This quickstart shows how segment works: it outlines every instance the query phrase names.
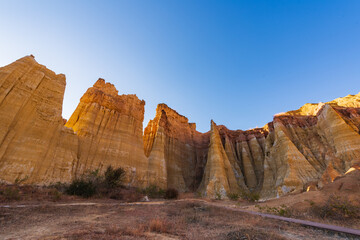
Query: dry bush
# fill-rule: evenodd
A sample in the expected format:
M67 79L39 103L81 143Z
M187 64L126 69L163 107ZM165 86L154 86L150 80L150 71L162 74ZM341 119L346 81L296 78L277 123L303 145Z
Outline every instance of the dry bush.
M60 192L56 189L50 189L48 193L49 196L52 200L53 201L55 202L61 200L62 197L62 193Z
M356 206L347 199L346 198L334 195L331 195L324 204L320 205L316 205L315 203L310 203L311 205L311 209L310 207L311 212L317 216L322 218L325 219L327 218L337 220L356 219L360 219L360 210L358 206Z
M162 233L168 233L170 228L170 224L165 220L160 219L158 218L154 219L151 219L149 223L149 231L153 232Z

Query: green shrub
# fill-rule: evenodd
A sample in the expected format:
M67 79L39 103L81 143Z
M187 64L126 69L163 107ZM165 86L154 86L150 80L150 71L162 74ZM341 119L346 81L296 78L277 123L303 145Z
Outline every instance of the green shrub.
M165 198L168 199L177 199L179 194L178 192L179 191L173 188L170 188L166 190L165 194Z
M165 191L157 186L155 185L151 185L141 190L141 192L151 198L163 198L165 194Z
M235 193L229 193L228 196L229 199L235 201L239 199L239 194Z
M80 178L73 180L71 184L67 186L65 192L70 195L75 195L84 197L88 198L96 194L103 195L110 195L114 197L112 198L120 199L120 193L116 192L116 187L120 186L124 180L125 174L125 170L120 167L115 169L110 166L109 165L103 175L100 175L99 169L94 170L85 174Z
M121 185L125 176L125 171L124 169L120 167L116 169L114 169L110 166L109 165L104 174L104 182L107 188L114 188Z
M257 201L261 198L260 197L259 193L253 192L247 192L243 191L240 193L241 197L242 198L248 201L253 202Z
M66 193L70 195L75 195L83 197L88 198L96 194L97 190L95 185L92 181L83 179L75 179L68 187L66 190Z

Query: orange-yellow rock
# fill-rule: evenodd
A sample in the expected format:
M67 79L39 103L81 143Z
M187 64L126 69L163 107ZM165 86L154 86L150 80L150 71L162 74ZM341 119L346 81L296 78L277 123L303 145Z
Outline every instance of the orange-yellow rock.
M81 99L79 104L65 126L74 130L79 138L79 144L78 161L76 165L76 174L81 174L88 170L98 169L102 171L109 165L116 167L123 167L127 172L127 183L132 185L143 186L147 185L147 178L148 160L143 151L142 128L142 124L144 116L144 108L145 102L140 100L134 95L118 95L118 92L112 84L106 83L103 79L99 79L92 88L88 89Z
M23 180L27 183L47 183L61 181L65 182L71 180L74 175L74 165L77 159L78 140L75 134L69 129L63 126L62 111L62 105L65 88L65 76L61 74L57 75L46 67L38 64L32 56L27 56L7 66L0 68L0 179L4 181L11 182Z

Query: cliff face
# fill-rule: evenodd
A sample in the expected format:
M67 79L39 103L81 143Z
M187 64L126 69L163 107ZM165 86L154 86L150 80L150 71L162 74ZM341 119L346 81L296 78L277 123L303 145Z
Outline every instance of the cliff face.
M146 155L149 159L149 180L151 184L156 184L162 187L176 188L182 191L189 190L194 190L199 184L202 174L203 166L206 159L207 150L205 150L208 146L208 140L205 135L196 131L196 127L194 123L189 123L187 118L179 114L175 111L164 104L159 104L157 108L155 118L149 122L144 132L144 150Z
M106 83L103 79L99 79L92 88L88 89L81 99L79 104L65 126L72 129L77 135L79 139L79 145L78 160L76 166L76 173L81 174L85 171L91 169L98 169L102 171L109 165L116 167L121 166L127 170L127 182L131 184L143 186L147 184L147 174L148 162L143 152L142 129L142 125L144 114L144 108L145 102L140 100L134 95L118 95L118 92L112 84Z
M69 181L72 177L74 173L73 165L76 161L78 142L76 137L72 131L63 126L62 111L62 105L65 88L65 76L61 74L57 75L36 62L33 57L29 56L21 59L7 66L0 68L0 173L1 179L10 182L17 180L25 180L30 183L35 182L40 182L44 183L60 181Z
M0 180L10 182L22 180L28 183L45 184L58 181L67 182L89 170L98 169L102 170L109 165L124 167L127 172L126 183L135 186L157 185L162 188L175 188L181 191L197 191L206 196L213 197L220 195L225 197L230 193L258 193L263 198L270 198L293 192L303 191L309 188L321 188L343 174L351 168L360 165L360 94L339 98L327 103L307 104L297 110L275 115L273 121L263 127L244 131L240 130L230 130L211 121L211 131L204 133L196 132L196 125L164 104L159 104L157 108L155 118L149 122L142 134L145 102L133 95L120 95L114 86L100 79L84 94L71 118L65 124L61 116L63 98L65 87L65 76L61 74L57 75L35 61L33 57L28 56L0 69Z

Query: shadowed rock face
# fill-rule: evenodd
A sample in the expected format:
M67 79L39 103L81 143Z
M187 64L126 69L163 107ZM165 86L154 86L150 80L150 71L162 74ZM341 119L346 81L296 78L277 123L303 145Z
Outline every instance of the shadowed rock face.
M61 74L57 75L35 61L33 57L28 56L0 69L0 180L10 182L21 180L28 183L45 184L58 181L67 182L89 170L98 169L102 170L109 165L124 167L127 171L126 183L136 186L157 185L162 188L175 188L181 191L198 191L205 196L214 197L219 194L225 197L228 193L257 192L264 198L276 197L287 193L306 190L308 186L320 188L342 175L352 167L360 164L360 94L339 98L327 103L307 104L297 110L275 115L274 120L263 127L244 131L240 130L230 130L211 121L211 130L206 133L196 132L196 125L163 103L158 105L155 118L149 122L143 133L144 106L145 102L132 95L119 95L115 86L100 79L84 94L71 118L65 123L61 116L63 98L65 87L65 76Z

